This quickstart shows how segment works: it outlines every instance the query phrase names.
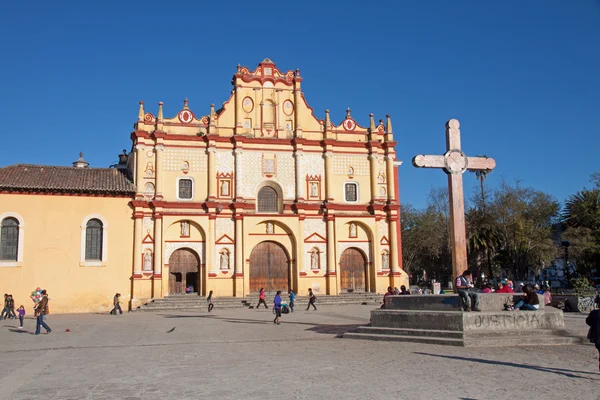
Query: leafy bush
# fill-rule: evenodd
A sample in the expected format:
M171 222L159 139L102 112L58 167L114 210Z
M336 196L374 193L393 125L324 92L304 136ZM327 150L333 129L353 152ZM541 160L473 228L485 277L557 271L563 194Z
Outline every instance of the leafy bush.
M594 293L594 289L591 286L587 278L583 277L576 278L572 278L569 282L574 291L575 295L581 296L588 295Z

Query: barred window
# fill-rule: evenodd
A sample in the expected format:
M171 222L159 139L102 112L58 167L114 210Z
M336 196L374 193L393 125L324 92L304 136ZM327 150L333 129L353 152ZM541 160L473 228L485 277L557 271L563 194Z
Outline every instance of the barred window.
M85 261L102 261L103 232L103 227L102 222L97 219L91 219L86 226Z
M14 218L7 218L2 221L0 231L0 260L5 261L17 261L18 253L19 222Z
M258 193L258 197L257 201L258 205L258 212L266 212L279 213L279 200L278 195L275 189L269 186L264 186Z
M179 185L178 192L179 190L179 199L192 199L193 195L193 183L191 179L180 179L178 183Z
M358 201L357 184L355 183L346 183L345 186L345 200L348 202L354 202Z

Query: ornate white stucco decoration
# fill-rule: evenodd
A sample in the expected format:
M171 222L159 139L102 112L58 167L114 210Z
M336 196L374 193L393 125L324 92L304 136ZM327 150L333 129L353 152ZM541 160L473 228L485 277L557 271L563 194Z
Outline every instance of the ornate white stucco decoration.
M183 248L188 248L195 251L198 255L200 259L200 264L205 264L204 243L202 242L167 242L165 248L164 259L165 263L169 263L169 259L174 251Z
M334 154L332 162L333 173L336 175L347 175L349 166L353 167L353 176L366 176L370 175L370 169L368 157L367 155L362 156L342 154Z
M235 237L235 223L232 217L225 217L223 218L216 218L216 235L215 240L219 240L223 235L228 235L233 241Z
M276 152L277 162L277 172L276 177L283 190L284 198L289 199L295 198L295 160L292 152Z
M256 196L255 190L259 182L263 179L260 166L261 166L261 160L262 152L250 151L244 150L242 153L237 155L241 160L241 177L235 181L238 185L237 189L239 190L242 197L255 198Z
M387 221L383 220L382 219L379 223L379 235L380 239L384 236L387 238L389 238L389 224Z
M231 173L235 170L234 165L234 158L232 150L228 150L224 151L216 151L216 173Z
M310 153L304 152L303 159L302 171L304 175L313 175L311 176L319 175L324 176L325 174L323 154L319 153Z
M164 170L169 171L181 171L183 161L189 162L189 167L192 172L207 172L207 157L205 150L197 148L190 149L184 148L166 148L164 155Z
M211 272L222 271L234 271L234 252L235 250L233 245L216 245L215 248L216 253L215 254L215 265L209 267ZM226 249L229 253L229 269L221 269L221 253Z
M372 262L371 247L370 242L347 242L343 243L338 243L337 250L337 265L340 261L342 252L346 249L352 247L360 249L366 254L368 262Z
M304 220L304 238L306 238L314 233L320 234L323 238L326 238L326 222L321 218L308 218Z
M143 234L144 238L147 234L150 234L153 238L154 236L154 221L152 217L144 217L143 220Z

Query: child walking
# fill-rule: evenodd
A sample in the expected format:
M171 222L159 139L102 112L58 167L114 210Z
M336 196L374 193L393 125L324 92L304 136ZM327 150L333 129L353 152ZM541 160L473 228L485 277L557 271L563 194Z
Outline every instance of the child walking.
M23 327L23 322L25 314L26 314L25 309L23 305L21 305L17 310L18 316L20 323L19 329L22 329Z
M207 298L208 306L208 312L211 312L214 307L214 305L212 301L213 291L211 290Z

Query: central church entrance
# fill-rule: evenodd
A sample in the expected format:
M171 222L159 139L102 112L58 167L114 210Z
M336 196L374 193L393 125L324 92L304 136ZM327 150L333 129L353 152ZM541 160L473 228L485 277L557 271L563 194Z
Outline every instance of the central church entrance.
M348 248L342 252L340 262L340 292L366 292L366 266L367 266L365 258L362 252L354 248Z
M178 249L172 253L169 259L169 295L178 295L188 293L192 293L201 294L201 287L200 260L194 251L187 249Z
M290 286L290 260L284 248L277 243L266 241L257 245L252 251L250 256L249 273L250 286L249 290L251 294L258 293L262 287L268 293L275 293L278 289L286 293Z

